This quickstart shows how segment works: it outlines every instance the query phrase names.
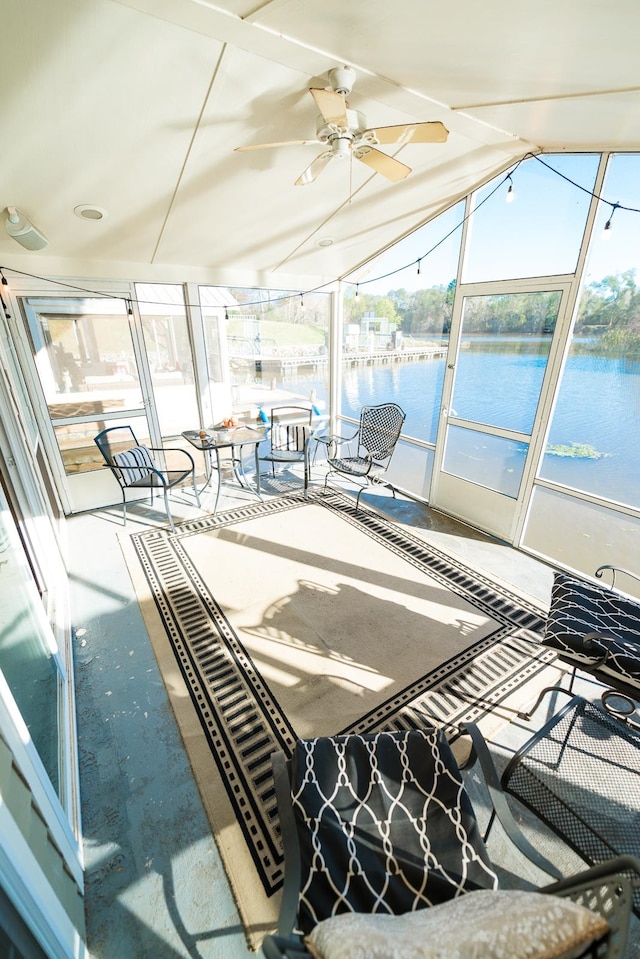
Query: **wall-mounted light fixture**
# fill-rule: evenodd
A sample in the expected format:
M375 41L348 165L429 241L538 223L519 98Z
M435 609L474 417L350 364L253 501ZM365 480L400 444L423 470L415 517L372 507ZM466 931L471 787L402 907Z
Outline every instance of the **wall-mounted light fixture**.
M6 232L10 236L25 248L29 250L34 251L42 249L48 245L48 241L45 236L41 233L21 211L14 207L8 206L5 212L6 216L5 223Z

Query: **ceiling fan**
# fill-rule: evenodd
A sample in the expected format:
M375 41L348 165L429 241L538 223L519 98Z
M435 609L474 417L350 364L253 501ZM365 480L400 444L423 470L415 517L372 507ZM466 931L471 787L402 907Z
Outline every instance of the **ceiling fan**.
M310 88L310 92L321 114L317 117L316 138L235 147L236 151L243 151L293 145L324 144L325 148L309 165L297 179L294 185L303 185L313 182L332 159L342 159L352 156L391 181L398 181L407 177L411 170L407 165L377 149L378 145L403 145L407 143L439 143L447 141L448 131L441 122L421 122L373 128L368 128L366 117L359 111L350 109L345 98L351 93L357 75L352 68L345 66L329 70L330 88Z

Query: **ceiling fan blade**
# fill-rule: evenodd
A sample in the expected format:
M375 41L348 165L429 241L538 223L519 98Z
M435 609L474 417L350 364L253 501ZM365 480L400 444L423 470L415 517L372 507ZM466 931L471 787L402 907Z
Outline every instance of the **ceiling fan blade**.
M318 155L298 178L295 182L295 185L305 185L312 182L316 179L332 158L333 154L332 150L327 150Z
M380 127L372 129L364 132L373 135L377 143L384 144L427 143L438 143L447 141L449 131L441 122L435 121Z
M310 91L322 116L326 123L335 125L341 128L348 129L348 122L345 99L343 95L327 89L310 88Z
M301 145L316 144L320 142L318 139L304 139L302 140L296 140L268 143L241 146L234 148L235 152L246 151L294 145Z
M367 145L362 145L354 148L354 153L355 157L378 173L393 181L398 181L406 178L412 169L398 160L383 153Z

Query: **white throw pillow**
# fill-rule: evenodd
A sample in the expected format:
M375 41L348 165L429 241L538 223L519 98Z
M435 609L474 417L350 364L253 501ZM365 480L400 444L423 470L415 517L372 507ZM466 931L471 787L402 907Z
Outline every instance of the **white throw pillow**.
M578 954L587 944L605 933L609 926L603 917L568 899L535 892L504 890L479 890L442 904L399 916L346 913L329 918L318 924L305 939L305 945L315 959L567 959Z

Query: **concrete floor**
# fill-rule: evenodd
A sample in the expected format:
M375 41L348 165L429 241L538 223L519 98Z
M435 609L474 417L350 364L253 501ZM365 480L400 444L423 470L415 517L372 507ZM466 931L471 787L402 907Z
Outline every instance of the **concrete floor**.
M223 868L149 641L117 538L123 533L121 507L70 517L68 527L82 806L85 843L87 936L91 959L244 959L251 956ZM438 547L522 589L543 604L548 604L553 573L549 567L422 505L384 492L363 495L363 499ZM505 761L521 741L543 722L550 703L544 705L531 723L513 722L491 738L497 761ZM535 886L547 879L514 859L498 829L493 831L489 849L495 862L505 862L504 874L526 875ZM127 533L166 523L160 501L155 509L146 502L128 507ZM176 521L200 514L179 492L171 501ZM485 797L478 775L468 777L472 798L482 817ZM224 489L218 509L230 508L247 496ZM543 834L536 836L553 859L554 841ZM212 509L213 497L208 493L202 507ZM314 470L316 482L322 478L322 470ZM640 955L636 944L628 955Z

